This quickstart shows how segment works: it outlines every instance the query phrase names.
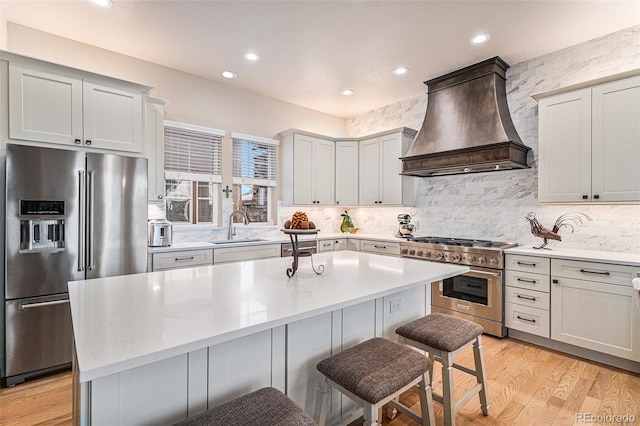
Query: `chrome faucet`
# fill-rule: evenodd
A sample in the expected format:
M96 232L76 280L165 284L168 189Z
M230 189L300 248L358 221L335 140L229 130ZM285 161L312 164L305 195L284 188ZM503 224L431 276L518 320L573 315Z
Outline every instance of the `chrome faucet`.
M245 225L248 225L250 222L245 212L241 210L235 210L230 214L229 219L229 220L228 240L232 240L235 233L233 229L233 217L235 213L239 213L243 215Z

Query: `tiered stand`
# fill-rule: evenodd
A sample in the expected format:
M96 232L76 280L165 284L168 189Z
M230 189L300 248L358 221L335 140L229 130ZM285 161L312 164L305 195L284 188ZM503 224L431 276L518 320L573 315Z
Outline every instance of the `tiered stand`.
M298 259L301 257L311 257L313 253L304 251L300 253L298 243L298 235L314 235L318 233L320 229L311 229L307 230L297 229L281 229L285 234L289 235L293 250L293 255L294 259L291 268L287 269L286 273L289 278L294 276L298 268ZM323 265L318 265L317 271L313 263L313 259L311 259L312 268L315 273L319 275L323 273L325 269Z

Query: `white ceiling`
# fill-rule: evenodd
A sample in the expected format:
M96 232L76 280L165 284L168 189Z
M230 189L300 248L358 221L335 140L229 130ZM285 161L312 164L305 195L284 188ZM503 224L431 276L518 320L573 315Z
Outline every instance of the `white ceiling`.
M242 89L343 117L349 117L426 92L424 81L493 56L499 56L511 65L622 29L640 24L640 1L360 1L189 1L115 0L111 8L100 8L84 0L61 1L0 0L0 10L6 20L197 75ZM493 36L485 46L471 46L467 40L478 32L488 32ZM258 52L263 58L259 63L248 63L242 55L249 50ZM390 72L397 66L409 66L409 74L396 76ZM237 73L237 79L227 80L220 76L225 69ZM355 95L346 98L338 93L345 88L355 89Z

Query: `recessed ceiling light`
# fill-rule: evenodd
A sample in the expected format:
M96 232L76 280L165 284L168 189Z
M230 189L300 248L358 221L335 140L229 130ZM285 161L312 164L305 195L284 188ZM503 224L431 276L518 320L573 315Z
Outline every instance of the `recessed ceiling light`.
M351 89L345 89L340 92L340 93L345 96L350 96L354 94L355 92Z
M111 0L89 0L93 3L99 6L104 7L108 7L113 6L113 1Z
M234 73L229 71L224 71L222 74L223 77L228 79L232 79L237 77L238 76Z
M482 33L484 34L480 34L476 35L469 39L469 43L474 44L481 44L486 42L491 38L490 34L486 33Z
M260 55L254 52L248 52L243 55L246 60L253 61L253 62L261 60L260 59Z
M407 67L399 67L393 70L393 74L398 75L402 75L406 74L409 70L409 68Z

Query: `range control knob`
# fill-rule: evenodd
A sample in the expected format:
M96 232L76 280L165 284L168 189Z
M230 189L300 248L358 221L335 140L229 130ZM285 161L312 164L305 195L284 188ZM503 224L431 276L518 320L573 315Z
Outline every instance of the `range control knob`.
M424 255L426 257L431 257L431 255L432 255L430 251L426 251Z
M487 262L487 258L483 256L479 258L479 262L482 264Z
M461 259L461 255L458 253L454 253L450 255L449 256L449 260L455 262L459 262Z
M473 263L474 262L477 260L475 256L473 255L471 255L467 257L467 259L468 261Z
M498 259L496 258L492 258L491 257L490 262L493 265L497 265L498 263Z
M409 251L409 255L415 255L415 251L414 249L410 249Z
M417 250L416 255L419 256L423 256L423 251L421 250Z
M408 253L408 249L406 248L402 248L401 250L401 254L406 254Z
M435 254L435 258L438 260L440 260L444 257L444 253L442 252L436 252Z

